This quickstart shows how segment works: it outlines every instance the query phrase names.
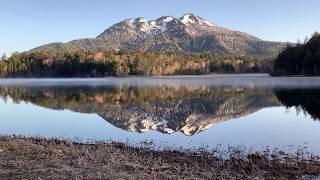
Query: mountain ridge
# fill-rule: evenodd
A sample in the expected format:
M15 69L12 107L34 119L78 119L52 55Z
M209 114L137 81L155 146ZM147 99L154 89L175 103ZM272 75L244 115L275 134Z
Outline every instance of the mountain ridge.
M95 38L87 38L75 40L65 43L52 43L32 49L31 51L39 50L48 51L57 51L62 48L71 51L81 50L90 51L97 51L100 49L112 49L117 50L121 49L153 51L176 51L192 53L236 53L266 55L278 53L281 49L285 47L285 43L265 41L247 33L231 30L212 23L199 16L190 13L178 18L170 16L163 16L155 20L148 21L142 17L129 19L117 23L108 28Z

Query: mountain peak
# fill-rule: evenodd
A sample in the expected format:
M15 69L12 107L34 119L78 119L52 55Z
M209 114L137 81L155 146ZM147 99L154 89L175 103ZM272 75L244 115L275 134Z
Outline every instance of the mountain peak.
M143 17L139 17L134 20L137 22L146 22L147 20Z
M156 20L158 22L165 22L166 23L171 21L175 19L174 17L170 16L163 16Z
M180 19L182 23L184 23L186 25L191 25L189 24L193 25L195 24L199 25L203 25L215 26L217 26L207 21L201 17L198 16L191 13L189 13L184 15L180 18Z
M191 13L186 13L188 14L184 14L180 19L183 19L185 17L195 17L193 18L197 17L195 14Z
M188 14L183 15L180 19L182 23L187 24L192 24L197 22L198 21L198 17L193 14L190 13Z
M131 24L138 23L148 22L147 21L144 17L139 17L137 18L133 18L127 19L125 20L120 22L120 23L123 22L127 22Z

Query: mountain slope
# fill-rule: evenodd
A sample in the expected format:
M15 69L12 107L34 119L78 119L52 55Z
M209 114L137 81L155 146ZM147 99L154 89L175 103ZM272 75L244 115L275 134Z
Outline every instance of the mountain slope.
M56 43L50 44L36 48L33 50L56 51L62 48L71 51L79 50L94 51L101 49L125 49L136 50L140 49L150 51L160 51L164 50L169 51L196 52L219 52L236 53L259 54L273 54L278 52L286 45L283 43L264 41L254 36L242 32L230 30L211 23L200 17L192 14L187 14L178 19L170 16L162 17L156 20L148 21L143 18L127 19L112 26L95 38L75 40L67 43Z

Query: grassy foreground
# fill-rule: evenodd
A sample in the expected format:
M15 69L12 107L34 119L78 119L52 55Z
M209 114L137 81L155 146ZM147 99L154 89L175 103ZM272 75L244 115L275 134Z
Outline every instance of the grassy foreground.
M231 159L225 160L218 156L204 151L190 151L190 152L174 150L157 151L146 148L131 147L121 143L107 143L83 144L53 139L31 138L0 136L0 179L33 179L40 178L59 179L63 178L90 179L94 178L125 179L195 179L199 178L212 179L243 179L252 178L283 179L310 178L320 176L320 165L319 158L311 158L305 159L300 155L294 156L284 155L280 153L275 154L261 153L256 153L243 156L239 156L239 152L232 152Z

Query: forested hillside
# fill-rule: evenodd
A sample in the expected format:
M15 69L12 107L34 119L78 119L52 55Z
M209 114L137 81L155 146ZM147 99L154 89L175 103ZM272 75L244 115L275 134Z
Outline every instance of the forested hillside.
M275 61L273 75L304 75L311 76L320 75L320 33L315 33L310 39L306 41L302 44L298 44L297 46L289 46L282 52L279 55Z
M3 59L0 63L0 73L1 77L97 77L110 76L133 75L175 75L198 74L219 73L232 73L269 72L271 66L270 58L257 56L240 56L228 54L189 54L174 52L157 52L135 51L125 51L127 50L118 51L112 50L108 51L104 50L94 51L84 51L80 50L71 52L60 48L59 53L39 50L13 54L9 59Z

